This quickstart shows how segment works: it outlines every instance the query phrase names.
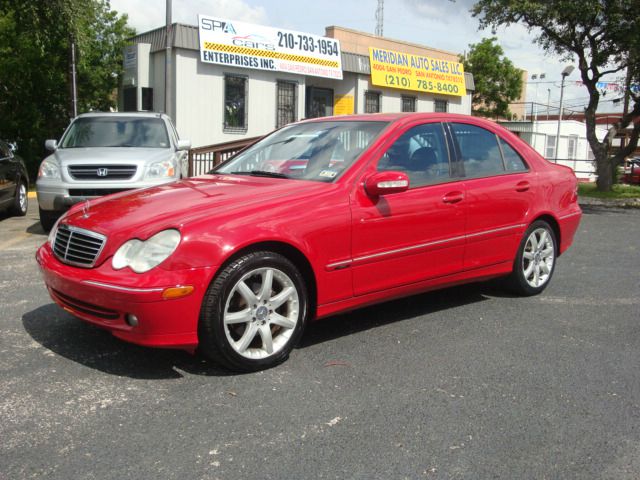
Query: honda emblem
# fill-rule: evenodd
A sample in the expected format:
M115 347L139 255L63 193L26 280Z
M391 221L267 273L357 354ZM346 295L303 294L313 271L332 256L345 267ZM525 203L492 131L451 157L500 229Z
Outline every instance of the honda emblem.
M97 176L100 177L104 177L108 176L108 169L106 168L98 168L97 171Z

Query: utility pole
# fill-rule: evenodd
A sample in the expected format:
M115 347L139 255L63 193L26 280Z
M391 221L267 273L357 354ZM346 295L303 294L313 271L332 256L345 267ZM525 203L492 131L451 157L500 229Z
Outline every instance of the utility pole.
M71 88L72 100L72 108L73 118L77 117L78 112L77 111L77 93L76 70L75 45L75 41L72 37L71 42L71 76L72 84Z
M165 80L164 111L175 123L175 119L173 117L172 105L173 101L172 88L173 81L172 80L172 53L171 49L172 37L172 0L166 0L166 29L165 36L166 34L165 53Z
M383 24L384 4L384 0L378 0L377 5L376 14L375 12L376 26L375 35L379 36L383 36Z

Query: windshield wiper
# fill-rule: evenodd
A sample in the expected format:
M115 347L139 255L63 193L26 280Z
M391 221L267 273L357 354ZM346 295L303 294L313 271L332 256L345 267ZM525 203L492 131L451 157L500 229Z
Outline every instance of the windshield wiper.
M275 172L259 170L253 170L251 171L235 171L229 172L230 174L245 175L258 176L276 178L290 178L286 174ZM213 173L219 173L218 171Z

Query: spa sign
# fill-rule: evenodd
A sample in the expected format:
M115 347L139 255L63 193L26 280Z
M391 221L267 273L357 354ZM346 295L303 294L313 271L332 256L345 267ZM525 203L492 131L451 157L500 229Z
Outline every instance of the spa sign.
M199 31L200 58L202 62L246 68L275 71L337 79L343 79L342 72L340 45L338 40L306 33L251 24L238 21L200 15L198 19Z
M391 88L456 96L462 96L466 95L464 72L463 65L458 62L371 47L369 51L371 68L371 81L373 85Z

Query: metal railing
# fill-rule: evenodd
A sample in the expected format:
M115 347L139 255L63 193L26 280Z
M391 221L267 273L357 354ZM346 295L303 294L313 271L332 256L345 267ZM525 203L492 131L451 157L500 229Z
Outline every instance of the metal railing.
M263 136L258 136L235 141L200 147L190 149L188 157L188 177L201 175L207 173L214 167L261 139Z
M573 169L574 172L578 178L591 178L595 179L596 175L596 171L595 164L594 160L584 159L552 159L546 158L549 162L567 166Z

